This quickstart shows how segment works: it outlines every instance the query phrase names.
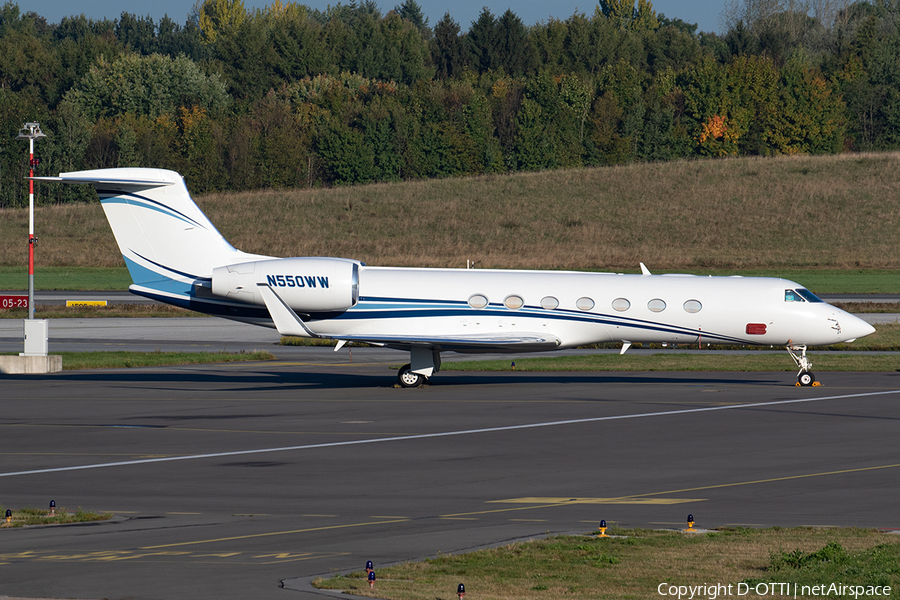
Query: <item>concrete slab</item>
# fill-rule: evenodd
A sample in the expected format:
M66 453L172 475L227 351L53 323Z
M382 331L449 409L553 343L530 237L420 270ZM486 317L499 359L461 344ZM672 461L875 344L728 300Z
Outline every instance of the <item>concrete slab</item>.
M24 356L0 356L0 373L5 374L44 374L58 372L62 371L62 355Z

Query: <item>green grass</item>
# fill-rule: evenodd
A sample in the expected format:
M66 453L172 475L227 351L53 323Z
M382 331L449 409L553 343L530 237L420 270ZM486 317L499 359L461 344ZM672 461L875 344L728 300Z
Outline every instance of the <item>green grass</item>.
M63 507L56 509L55 515L50 515L48 510L43 510L32 508L26 508L12 511L11 519L8 523L5 517L6 509L0 506L0 516L4 516L0 522L0 528L13 528L31 525L66 524L109 520L113 515L109 513L96 513L84 511L80 508L70 513Z
M615 599L660 597L656 590L661 583L678 586L713 584L732 585L731 597L736 597L739 582L749 586L757 582L840 583L851 585L891 585L894 591L900 583L900 538L866 529L767 528L763 529L732 528L698 534L653 530L615 530L610 532L624 537L560 536L452 556L445 556L376 570L376 589L369 590L363 571L312 582L316 587L341 590L349 594L393 600L452 600L459 583L465 584L468 597L498 600ZM754 592L739 597L760 598Z
M266 351L240 352L235 353L223 352L160 352L97 351L99 352L68 352L52 353L63 356L63 370L108 369L167 366L176 365L275 360L275 356Z
M894 270L868 269L825 269L811 268L807 269L786 268L782 269L754 269L732 270L715 269L709 270L687 270L688 273L699 275L721 275L725 276L738 275L749 277L778 277L800 283L807 288L818 294L891 294L900 292L900 273Z
M895 588L900 580L900 544L883 544L861 552L849 552L838 542L832 541L820 549L813 552L804 552L798 549L791 551L780 550L771 553L767 576L747 579L746 583L755 588L758 583L785 582L802 591L807 589L811 592L818 586L828 586L828 582L837 582L844 585L861 586L865 589L876 586L883 589L886 585ZM875 597L873 590L868 593L857 593L858 597L866 596ZM812 595L823 596L827 594L819 592Z
M132 281L125 267L109 267L105 268L91 267L57 267L40 265L35 267L34 284L36 290L56 290L75 291L80 290L123 291L127 290ZM0 290L28 292L28 271L26 266L0 266Z

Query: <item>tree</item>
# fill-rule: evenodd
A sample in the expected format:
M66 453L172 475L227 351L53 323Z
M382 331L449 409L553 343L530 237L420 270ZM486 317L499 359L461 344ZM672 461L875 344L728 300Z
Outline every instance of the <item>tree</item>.
M121 45L140 54L150 54L159 51L156 33L156 25L151 17L139 17L123 11L115 28L115 35Z
M239 26L233 35L223 35L218 37L214 47L216 56L223 65L229 90L236 98L247 99L257 99L263 96L270 90L281 84L277 76L276 66L279 58L276 52L277 46L273 44L270 35L271 29L264 20L254 18L246 21Z
M324 40L325 33L323 27L311 17L304 6L302 9L294 12L285 12L272 19L268 27L268 38L275 54L273 68L278 79L289 82L316 74L336 71L335 56Z
M537 24L530 29L529 38L534 50L535 61L538 66L558 72L566 70L566 42L569 26L568 22L550 18L546 22Z
M620 29L628 29L634 17L634 0L599 0L599 8L603 15Z
M409 21L402 19L397 13L390 13L383 18L379 24L385 49L382 59L382 64L376 76L380 79L400 82L406 84L410 84L421 79L430 79L434 73L426 65L428 54L428 48L418 29Z
M143 57L135 54L128 54L111 63L101 59L77 85L65 95L64 101L73 104L92 120L102 117L113 117L129 113L148 116L154 118L164 114L173 114L178 107L195 106L213 113L220 113L230 100L218 75L206 76L193 61L183 56L174 59L158 54Z
M497 21L488 8L484 6L478 18L472 25L466 37L474 67L480 73L484 73L496 66L496 53L498 41L497 30Z
M345 184L368 183L376 180L375 154L371 145L367 143L364 134L351 128L347 124L331 121L318 138L317 149L320 156L325 160L333 182L339 184Z
M655 30L659 28L660 24L653 8L651 0L638 0L637 7L634 13L630 26L631 29L638 31Z
M496 39L495 59L491 62L494 66L501 68L510 75L521 76L533 70L534 64L534 52L524 24L518 16L509 9L497 20L495 31Z
M443 78L448 78L459 74L470 62L468 48L460 34L460 26L453 20L448 12L436 25L431 43L431 58L436 70L436 76Z
M53 106L59 101L60 92L59 87L61 82L58 76L61 67L56 49L46 37L39 37L26 29L8 32L0 38L0 88L7 89L39 99L48 105Z
M202 35L199 25L189 19L183 27L165 15L160 21L157 28L157 52L167 55L173 58L182 54L193 60L198 61L207 57L208 53L207 47L203 44Z
M214 43L221 36L232 36L247 19L247 13L242 0L203 0L198 9L198 24L203 34L203 39L209 43Z
M428 25L428 18L425 17L419 4L414 0L405 0L403 4L394 9L397 14L403 19L410 22L417 29L424 40L429 40L432 33Z
M633 0L599 0L599 8L602 14L611 22L620 29L641 30L654 30L660 27L651 0L638 0L637 9Z

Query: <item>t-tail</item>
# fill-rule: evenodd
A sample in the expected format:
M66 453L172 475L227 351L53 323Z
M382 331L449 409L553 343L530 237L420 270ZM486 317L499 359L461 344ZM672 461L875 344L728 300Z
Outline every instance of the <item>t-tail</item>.
M92 185L96 190L133 282L129 289L134 293L167 303L207 313L250 321L269 319L264 307L249 311L247 305L225 301L210 294L213 268L271 258L242 252L229 244L191 198L183 179L178 173L168 170L144 168L118 168L62 173L57 177L34 178L39 180Z

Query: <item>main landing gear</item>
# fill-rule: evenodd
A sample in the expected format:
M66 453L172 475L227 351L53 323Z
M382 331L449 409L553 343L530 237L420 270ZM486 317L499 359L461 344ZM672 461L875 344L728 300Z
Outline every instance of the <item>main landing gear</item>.
M407 388L418 387L424 384L427 380L426 376L413 372L409 363L400 368L398 375L399 386Z
M815 379L814 375L811 371L812 364L806 354L807 346L803 345L796 347L789 342L786 348L799 370L798 375L798 386L816 386L821 385ZM799 349L799 355L796 353Z
M418 387L426 383L431 376L439 371L441 363L440 352L428 346L413 346L410 350L410 355L411 363L403 366L398 373L398 382L401 387L408 388Z

